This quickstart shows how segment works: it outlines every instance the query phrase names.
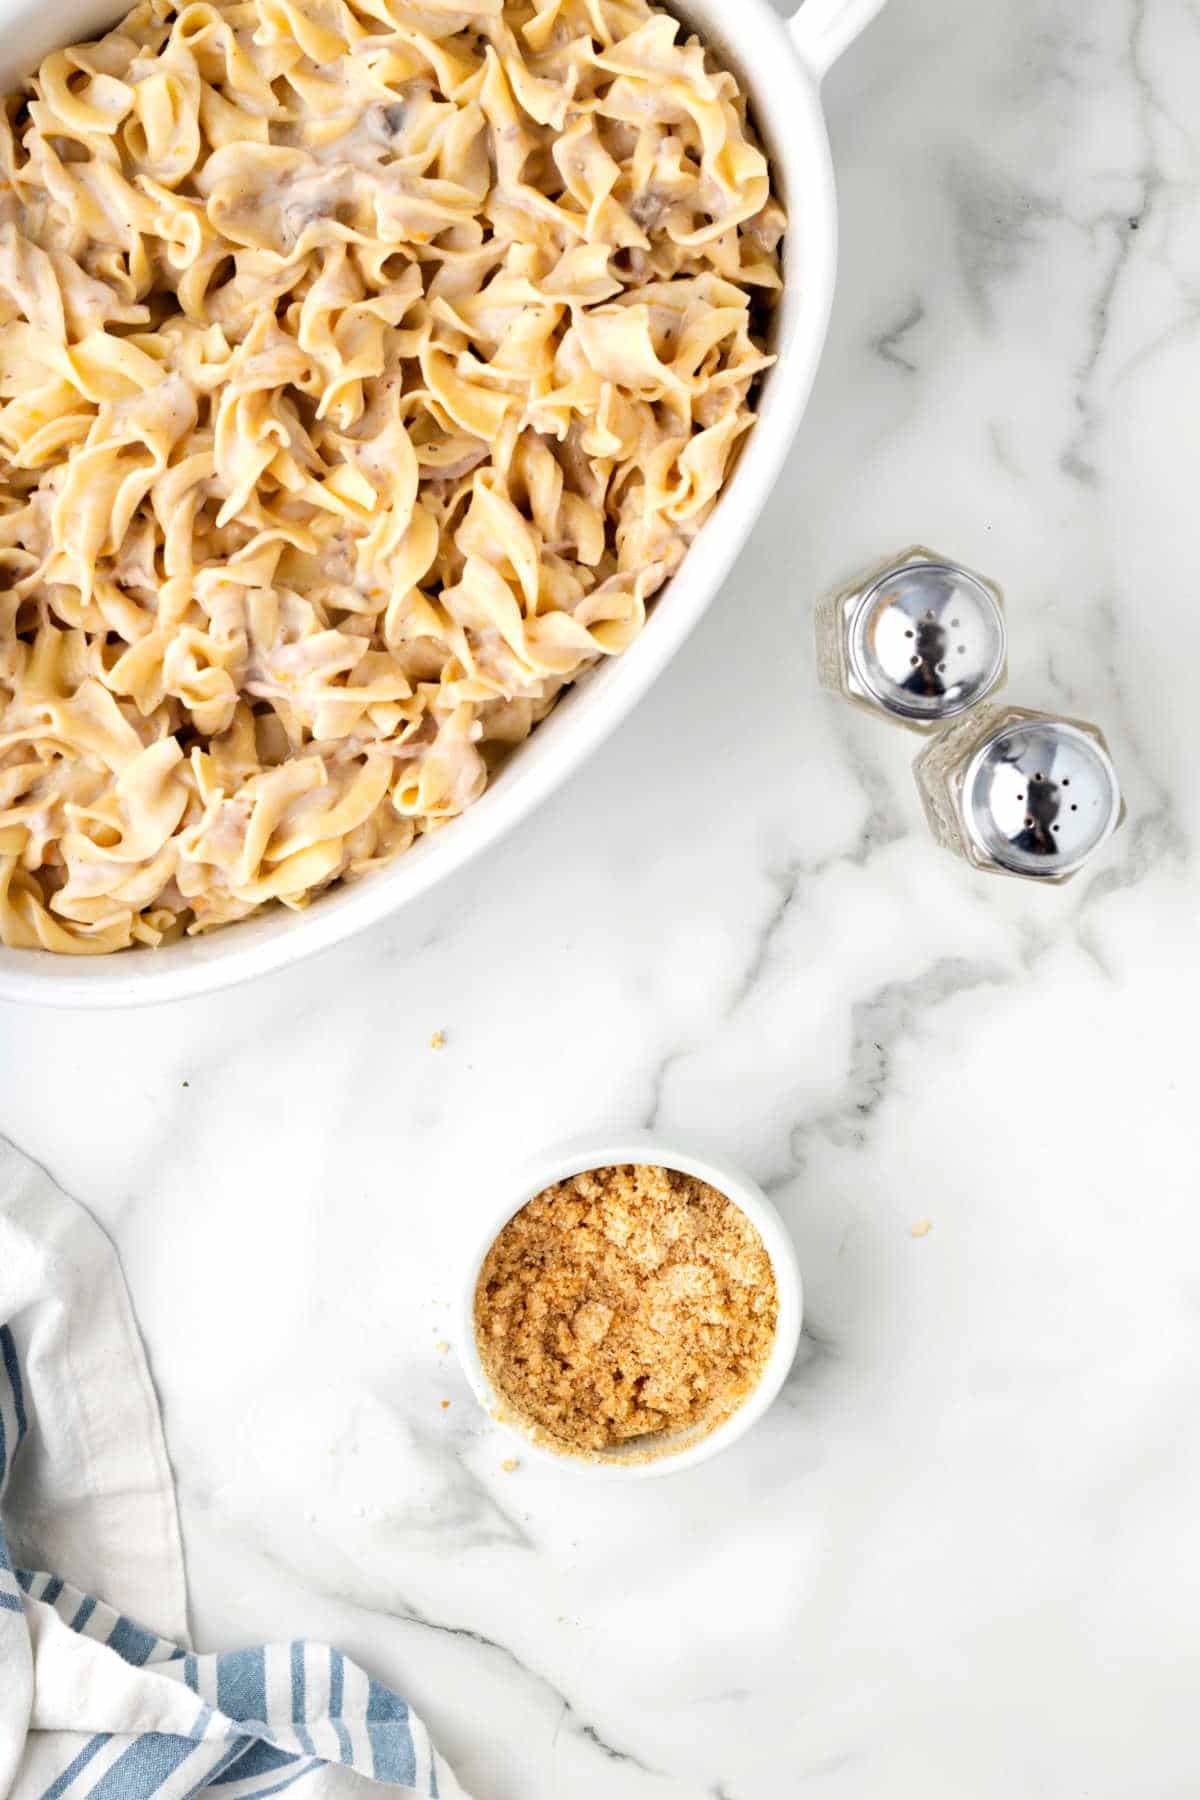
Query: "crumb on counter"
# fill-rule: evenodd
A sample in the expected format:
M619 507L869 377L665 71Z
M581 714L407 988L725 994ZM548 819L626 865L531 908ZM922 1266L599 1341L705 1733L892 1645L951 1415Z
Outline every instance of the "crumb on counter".
M519 1460L515 1457L509 1457L501 1462L500 1467L503 1472L509 1473L515 1471L519 1466Z
M451 1345L445 1340L440 1340L435 1346L435 1351L440 1354L447 1353Z
M931 1222L928 1218L924 1218L913 1225L911 1229L911 1236L914 1238L922 1238L930 1234L932 1226Z
M474 1318L480 1358L493 1387L519 1419L546 1433L558 1449L594 1454L640 1438L713 1427L737 1407L754 1386L768 1360L779 1306L771 1261L754 1225L728 1197L688 1174L651 1165L623 1165L587 1171L546 1189L509 1220L488 1251L477 1283Z
M443 1399L440 1403L441 1409L448 1409L450 1405L450 1401L447 1399Z
M446 1046L446 1037L444 1031L439 1029L433 1032L430 1039L430 1048L434 1050L439 1050Z

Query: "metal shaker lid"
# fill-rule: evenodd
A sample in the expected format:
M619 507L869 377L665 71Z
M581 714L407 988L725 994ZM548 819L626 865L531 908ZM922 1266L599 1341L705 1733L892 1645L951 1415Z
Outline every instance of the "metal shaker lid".
M1007 724L982 744L966 769L962 791L962 820L978 848L1005 869L1019 875L1054 878L1074 873L1113 832L1123 813L1117 773L1102 742L1075 724L1052 718L1034 718Z
M860 683L889 713L920 723L934 723L954 717L982 699L998 679L1006 660L1006 630L997 593L955 563L916 559L887 570L862 595L855 608L847 641L848 659Z

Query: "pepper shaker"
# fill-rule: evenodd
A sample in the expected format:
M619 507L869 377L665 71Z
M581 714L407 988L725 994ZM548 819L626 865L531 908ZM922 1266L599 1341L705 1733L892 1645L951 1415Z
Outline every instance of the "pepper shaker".
M817 673L823 686L913 730L922 732L939 726L977 704L1002 683L1006 672L1006 634L1001 591L993 582L921 545L883 562L817 604Z
M982 707L937 735L915 758L914 773L932 832L941 845L983 871L1058 883L1070 879L1118 827L1126 814L1118 780L1103 733L1093 723L995 703Z

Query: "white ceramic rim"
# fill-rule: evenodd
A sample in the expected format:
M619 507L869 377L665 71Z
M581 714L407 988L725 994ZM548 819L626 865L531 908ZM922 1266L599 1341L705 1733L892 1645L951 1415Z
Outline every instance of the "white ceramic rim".
M482 1228L464 1273L456 1317L456 1348L462 1368L483 1410L529 1456L571 1474L599 1480L622 1481L653 1479L686 1471L729 1448L761 1420L781 1390L796 1356L803 1318L802 1278L793 1241L776 1207L757 1184L731 1161L692 1142L643 1131L613 1136L578 1139L547 1149L505 1184L503 1194ZM774 1271L778 1302L776 1333L768 1361L755 1388L728 1418L681 1449L646 1460L589 1459L555 1451L532 1436L503 1412L502 1404L480 1363L474 1328L474 1302L479 1275L490 1246L505 1224L545 1187L586 1170L630 1163L653 1164L685 1172L721 1191L745 1213L760 1234Z
M152 951L134 950L101 957L71 957L0 947L0 1000L65 1007L120 1007L169 1001L216 990L314 955L381 921L483 852L564 782L642 698L691 631L722 584L775 483L805 408L827 332L836 268L836 196L818 84L832 62L882 6L884 0L808 0L790 21L782 20L764 0L668 0L739 71L765 136L791 223L784 241L785 283L777 313L775 348L780 359L763 380L758 415L733 476L687 558L656 604L641 637L623 656L591 671L569 692L470 811L360 882L331 889L300 915L276 909L207 935ZM101 28L124 10L122 0L0 0L0 86L34 64L54 44Z

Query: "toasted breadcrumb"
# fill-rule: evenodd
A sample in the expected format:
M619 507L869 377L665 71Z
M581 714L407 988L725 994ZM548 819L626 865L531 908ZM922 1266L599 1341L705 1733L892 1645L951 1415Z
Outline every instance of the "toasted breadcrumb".
M751 1222L726 1196L687 1174L654 1166L625 1165L586 1172L545 1190L511 1219L490 1247L476 1288L475 1323L481 1361L498 1394L520 1419L547 1433L560 1449L596 1453L641 1438L713 1426L735 1409L756 1383L769 1356L777 1318L776 1284L768 1253Z

